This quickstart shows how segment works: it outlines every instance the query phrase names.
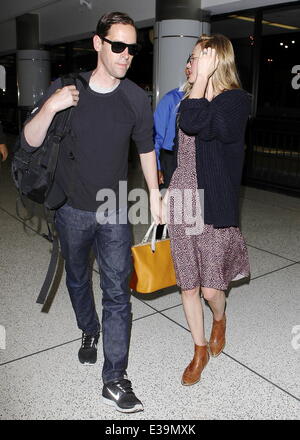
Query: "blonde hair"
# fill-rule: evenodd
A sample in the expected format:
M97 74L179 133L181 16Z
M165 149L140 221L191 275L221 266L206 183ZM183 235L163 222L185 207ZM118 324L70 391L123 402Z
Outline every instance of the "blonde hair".
M222 92L226 90L236 89L241 88L241 84L235 62L234 50L232 44L228 38L220 34L213 34L210 36L203 34L199 38L195 46L199 44L201 45L202 50L210 47L215 49L219 60L218 67L211 77L212 81L213 90ZM187 81L185 84L183 89L185 93L184 98L188 97L192 88L192 84Z

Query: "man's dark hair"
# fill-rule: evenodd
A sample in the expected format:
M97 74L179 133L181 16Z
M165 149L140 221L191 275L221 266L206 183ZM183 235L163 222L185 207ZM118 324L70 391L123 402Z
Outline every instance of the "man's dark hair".
M131 25L136 29L134 22L127 14L119 12L111 12L105 14L99 19L96 30L96 34L101 37L105 37L107 36L112 25L117 24L127 24Z

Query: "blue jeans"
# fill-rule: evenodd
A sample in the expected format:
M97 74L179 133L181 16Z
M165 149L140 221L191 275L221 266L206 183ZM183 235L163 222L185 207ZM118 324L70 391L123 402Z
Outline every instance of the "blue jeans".
M66 276L66 282L79 328L88 334L96 334L100 329L100 323L96 312L91 281L90 252L93 247L98 264L100 275L100 286L103 292L102 301L102 323L104 362L102 373L103 382L106 383L112 380L122 378L126 373L132 316L128 282L128 278L131 271L131 228L129 224L99 224L96 219L96 213L75 209L66 204L56 211L55 221L61 245L62 254L65 260Z

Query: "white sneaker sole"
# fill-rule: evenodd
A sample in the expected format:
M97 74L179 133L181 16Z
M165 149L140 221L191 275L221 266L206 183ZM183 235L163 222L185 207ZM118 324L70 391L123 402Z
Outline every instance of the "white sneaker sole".
M113 401L102 396L102 399L105 404L111 406L115 407L116 410L123 413L134 413L139 412L144 410L143 406L142 404L138 404L136 405L132 408L128 409L120 408L115 401Z

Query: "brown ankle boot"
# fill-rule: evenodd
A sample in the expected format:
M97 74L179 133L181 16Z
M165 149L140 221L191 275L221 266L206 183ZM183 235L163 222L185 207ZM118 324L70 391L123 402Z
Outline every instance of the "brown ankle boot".
M219 321L213 320L213 324L210 338L209 345L210 352L213 357L217 357L223 350L225 346L226 340L225 342L226 320L226 316L224 312L223 318Z
M203 346L199 346L195 344L194 358L186 368L183 374L181 383L186 386L196 384L201 378L201 373L207 364L209 360L209 353L207 345Z

